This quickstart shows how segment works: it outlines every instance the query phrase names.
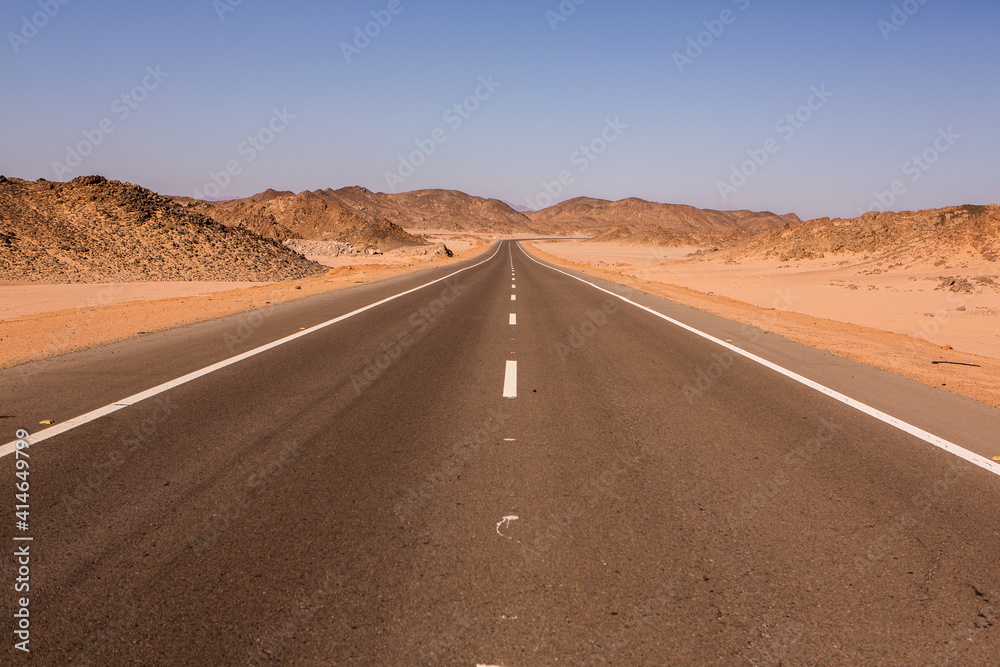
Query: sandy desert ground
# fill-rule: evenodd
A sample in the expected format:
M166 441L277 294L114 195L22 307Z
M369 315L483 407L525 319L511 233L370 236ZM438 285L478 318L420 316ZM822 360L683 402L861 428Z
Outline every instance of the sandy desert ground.
M809 345L1000 407L1000 290L988 285L970 293L941 288L941 276L952 274L998 276L999 264L956 257L938 266L931 264L915 265L906 270L874 266L859 257L842 255L821 259L786 262L753 260L737 264L713 260L685 259L695 248L646 248L563 241L531 243L547 259L673 299L678 302L772 331Z
M828 258L787 262L760 260L731 263L708 260L683 261L697 248L645 248L569 242L537 243L538 248L564 259L601 266L618 264L617 269L641 279L681 286L707 293L722 295L763 308L786 310L917 337L959 350L1000 359L1000 290L992 289L969 294L938 287L947 274L967 273L970 268L984 276L1000 274L1000 264L979 261L979 265L957 260L938 266L928 262L907 268L884 269L857 255L838 255Z
M576 262L592 264L596 266L614 266L647 268L670 262L685 260L700 247L695 246L673 247L651 247L629 246L607 243L594 243L575 240L573 241L543 241L533 242L533 246L551 254Z
M34 314L65 310L106 306L135 301L143 301L197 296L264 285L269 283L247 282L176 282L109 283L40 285L0 285L0 320L4 320Z

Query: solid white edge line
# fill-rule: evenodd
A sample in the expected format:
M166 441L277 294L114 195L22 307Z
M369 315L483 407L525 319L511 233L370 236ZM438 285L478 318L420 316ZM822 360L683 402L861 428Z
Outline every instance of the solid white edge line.
M503 393L504 398L517 398L517 361L508 360L506 363Z
M443 277L386 298L314 326L201 369L112 403L33 434L26 439L32 446L38 443L120 410L221 369L262 353L340 322L389 302L443 281L461 273L477 267L490 261L496 256L503 244L502 241L490 257L482 261L454 272ZM0 458L10 455L16 450L16 440L0 446Z
M574 279L621 300L746 358L830 397L842 403L967 461L996 475L1000 475L1000 464L888 414L765 359L686 324L583 279L543 263L534 258L517 242L520 250L532 261L544 267Z

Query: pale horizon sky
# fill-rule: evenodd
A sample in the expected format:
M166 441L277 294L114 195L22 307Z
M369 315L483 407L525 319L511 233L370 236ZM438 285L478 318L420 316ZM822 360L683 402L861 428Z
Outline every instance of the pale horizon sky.
M355 185L387 193L439 187L536 207L580 196L615 200L630 197L716 209L753 209L815 217L853 217L870 208L909 210L1000 201L995 157L1000 149L998 74L1000 3L985 0L797 2L750 0L677 1L657 3L566 0L497 2L385 0L344 3L249 0L180 0L171 3L59 0L8 0L0 10L4 72L0 114L5 124L0 173L18 178L64 180L90 173L139 184L164 194L233 198L273 189L298 191Z

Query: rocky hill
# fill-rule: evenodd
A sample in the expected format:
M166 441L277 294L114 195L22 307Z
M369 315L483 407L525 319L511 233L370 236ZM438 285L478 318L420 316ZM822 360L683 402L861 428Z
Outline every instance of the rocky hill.
M423 239L409 234L396 224L379 215L362 215L333 199L311 192L295 193L270 189L251 197L230 201L208 202L177 198L180 202L226 225L243 227L263 236L281 241L295 239L348 242L362 248L371 247L383 252L406 246L418 246L426 243Z
M992 262L1000 260L1000 207L994 204L987 206L962 206L911 212L868 213L855 219L838 219L820 218L785 228L761 232L745 238L722 244L712 256L735 259L746 257L777 258L782 261L848 253L858 253L903 261L934 260L960 252Z
M323 273L324 268L270 239L264 239L248 230L225 226L189 207L135 185L89 176L62 183L0 178L0 280L7 282L120 282L143 281L283 281Z
M358 185L334 190L330 189L314 191L315 195L323 197L327 201L336 202L367 218L386 218L407 229L436 229L455 232L488 233L503 235L531 233L531 222L527 217L500 200L477 197L453 190L421 190L396 194L376 193Z
M273 214L261 208L255 209L251 206L240 207L239 203L247 200L209 202L186 197L172 197L172 199L184 207L210 218L227 226L241 227L265 238L281 241L292 238L302 238L287 227L278 223ZM241 212L242 216L236 213Z
M687 243L721 235L777 228L801 222L795 214L779 215L768 212L705 210L686 205L664 204L633 198L616 201L578 197L537 212L527 214L533 227L542 232L554 234L579 234L592 236L605 233L615 228L623 228L625 236L640 236L652 234L652 228L660 228L666 233L665 238ZM629 234L629 228L637 233Z

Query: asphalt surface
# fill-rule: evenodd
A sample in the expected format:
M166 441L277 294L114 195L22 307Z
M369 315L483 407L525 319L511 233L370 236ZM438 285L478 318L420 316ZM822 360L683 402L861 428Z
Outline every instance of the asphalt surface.
M0 564L8 642L2 648L3 664L433 664L521 666L559 664L935 665L996 664L1000 478L954 455L529 258L515 243L504 242L458 274L33 445L30 449L30 529L15 528L16 455L1 458L9 553L30 544L30 655L16 649L18 557L7 555ZM456 271L449 267L283 305L256 319L227 318L0 372L0 442L12 441L17 427L39 432L41 420L61 422ZM999 411L647 295L593 281L987 457L998 455ZM516 397L504 398L510 363L516 362Z

